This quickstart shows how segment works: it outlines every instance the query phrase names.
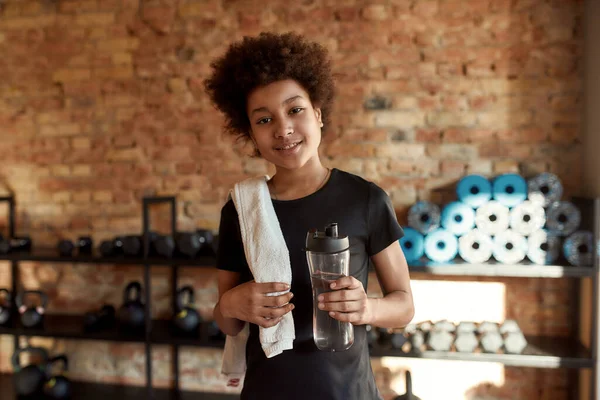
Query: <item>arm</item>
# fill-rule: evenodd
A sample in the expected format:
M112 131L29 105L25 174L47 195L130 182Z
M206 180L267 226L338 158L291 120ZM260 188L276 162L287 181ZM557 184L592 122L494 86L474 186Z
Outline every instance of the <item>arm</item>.
M340 278L331 284L332 292L325 293L319 297L319 308L329 312L330 316L341 321L346 321L356 325L369 324L375 326L387 328L400 328L406 326L412 319L414 315L414 308L407 263L398 242L397 241L372 257L376 272L384 294L384 298L368 298L361 282L352 276Z
M238 216L232 201L228 201L222 210L219 231L219 246L217 255L218 277L218 301L213 310L213 317L222 331L227 335L234 336L240 332L246 321L264 327L269 327L278 323L284 314L291 311L294 307L289 301L293 297L290 292L276 296L267 296L267 293L288 291L289 286L283 283L257 283L253 281L241 283L243 270L248 267L245 257L238 220Z
M410 285L410 278L407 263L399 243L396 241L385 249L372 257L378 279L380 283L384 296L383 298L369 298L367 309L369 309L370 318L368 323L375 326L389 328L400 328L406 326L412 319L414 315L414 306L412 293Z
M265 328L273 326L280 322L284 315L294 309L294 305L290 301L293 295L290 291L276 296L268 296L267 293L282 292L289 290L289 285L279 282L257 283L253 281L239 284L239 273L229 271L219 270L218 281L219 299L213 310L213 316L222 331L229 336L236 336L242 329L245 322L250 322Z
M244 321L234 318L224 316L221 307L221 302L224 294L235 287L240 283L240 275L239 273L223 270L218 270L218 297L219 299L214 308L213 313L214 318L220 328L226 335L235 336L240 332L244 325Z

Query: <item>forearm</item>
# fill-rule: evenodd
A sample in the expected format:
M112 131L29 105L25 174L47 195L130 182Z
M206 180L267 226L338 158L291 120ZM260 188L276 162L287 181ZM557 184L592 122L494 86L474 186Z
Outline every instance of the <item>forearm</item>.
M244 325L244 321L224 315L221 305L222 298L215 306L213 312L213 316L219 327L224 334L231 336L236 336L242 329ZM227 314L227 312L224 313Z
M395 291L387 294L382 298L369 298L370 318L369 324L375 326L385 328L401 328L410 323L414 315L414 308L412 294L402 291Z

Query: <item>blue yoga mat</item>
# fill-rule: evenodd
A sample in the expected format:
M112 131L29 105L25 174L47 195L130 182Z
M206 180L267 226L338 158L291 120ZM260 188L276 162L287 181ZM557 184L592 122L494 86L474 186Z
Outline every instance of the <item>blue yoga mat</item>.
M418 201L409 208L408 215L408 225L422 234L426 234L440 227L440 208L435 204L428 201Z
M431 232L425 236L425 255L432 261L441 263L453 260L458 255L458 240L454 234L444 229L440 228Z
M475 225L475 212L472 207L459 201L449 202L443 209L441 216L441 223L442 227L457 236L461 236L471 230Z
M527 189L527 182L523 177L517 174L509 173L500 175L493 180L492 187L492 197L500 203L508 207L513 207L521 203L526 200L528 192Z
M403 227L404 232L404 236L399 240L401 247L404 253L406 259L408 263L414 263L419 261L423 257L424 253L424 237L421 233L414 229L409 227Z
M456 189L458 200L474 208L476 208L484 204L491 199L492 193L492 186L490 181L485 177L481 175L472 174L464 177L458 182Z

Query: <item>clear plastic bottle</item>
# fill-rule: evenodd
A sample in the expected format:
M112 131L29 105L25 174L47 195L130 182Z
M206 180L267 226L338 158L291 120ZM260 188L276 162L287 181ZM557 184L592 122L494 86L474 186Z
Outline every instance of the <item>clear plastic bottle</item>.
M317 230L311 231L307 234L306 245L307 260L310 272L313 295L313 327L314 341L318 349L325 351L343 351L349 349L354 341L354 332L352 323L339 321L329 316L328 312L318 309L318 296L323 293L332 291L330 284L341 277L349 275L349 263L350 259L349 240L347 236L338 236L338 227L335 222L327 226L323 232Z

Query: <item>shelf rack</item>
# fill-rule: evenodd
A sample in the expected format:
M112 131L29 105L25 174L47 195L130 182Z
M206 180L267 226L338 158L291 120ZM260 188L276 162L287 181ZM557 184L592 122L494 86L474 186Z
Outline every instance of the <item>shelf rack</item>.
M598 343L600 298L599 278L600 264L596 253L593 267L578 267L563 265L536 265L523 263L511 265L497 263L471 264L458 262L451 264L421 263L409 267L411 274L417 273L429 276L480 277L507 277L569 279L592 279L592 302L591 346L587 349L576 338L554 337L527 337L528 345L522 354L497 354L424 351L419 353L405 353L399 350L374 346L371 350L371 357L403 357L428 359L493 362L515 367L592 369L591 392L594 400L600 400L600 376ZM34 330L23 328L16 323L8 327L0 327L0 334L14 335L15 348L19 346L19 336L34 336L70 339L144 343L146 352L146 387L138 387L111 385L95 383L75 382L74 399L85 398L89 400L110 397L114 398L167 400L174 399L234 399L239 397L231 394L188 392L179 389L179 368L178 351L180 346L191 346L209 348L222 348L225 341L210 339L208 323L202 324L198 334L192 337L179 337L172 334L169 321L147 318L144 333L137 336L125 334L117 329L94 333L83 332L83 316L71 315L46 315L44 328ZM166 202L171 205L172 233L177 232L175 197L161 197L143 199L143 223L144 257L103 257L97 254L86 256L61 257L55 249L35 249L31 252L11 253L0 256L0 262L10 262L12 270L12 291L16 292L18 285L18 267L21 262L77 263L107 265L142 265L144 269L144 291L147 316L151 307L150 272L151 266L171 266L172 295L175 302L179 267L213 268L216 260L214 256L203 256L192 259L169 259L149 257L149 205ZM174 388L169 390L153 388L152 381L151 345L172 345L174 351L173 358ZM600 238L600 198L589 202L592 218L585 221L585 228L593 231L596 238ZM0 198L9 204L9 234L14 236L14 198ZM12 387L10 374L0 374L0 388Z

